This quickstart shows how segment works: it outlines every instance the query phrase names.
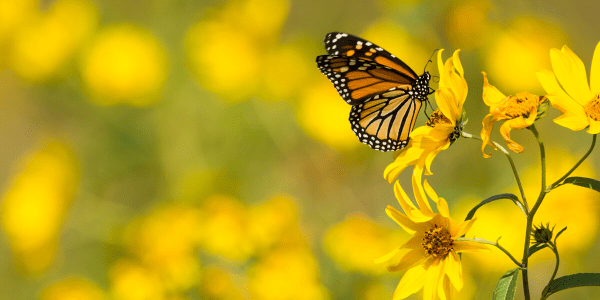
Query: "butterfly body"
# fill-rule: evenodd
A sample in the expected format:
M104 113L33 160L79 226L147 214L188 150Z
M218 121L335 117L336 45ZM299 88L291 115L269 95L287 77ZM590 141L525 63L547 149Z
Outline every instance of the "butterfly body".
M335 32L327 34L325 41L325 47L329 54L316 57L317 64L322 73L331 81L340 95L347 103L352 105L349 119L353 130L359 140L374 149L382 151L392 151L404 148L408 143L410 135L423 102L431 94L429 86L430 75L427 71L420 77L402 61L380 47L363 39L344 33Z

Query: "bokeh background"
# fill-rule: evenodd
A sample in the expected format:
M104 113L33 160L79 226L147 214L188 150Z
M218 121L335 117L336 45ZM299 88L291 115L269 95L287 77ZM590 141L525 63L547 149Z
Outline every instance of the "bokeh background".
M365 37L395 54L420 73L434 49L445 48L445 58L458 48L469 87L466 131L477 135L488 109L481 100L483 70L487 72L491 83L508 95L523 91L544 94L533 72L543 68L550 69L549 49L569 45L589 69L595 46L600 39L597 29L599 1L413 1L234 0L230 1L142 0L129 1L107 0L0 0L0 295L1 299L175 300L198 299L389 299L402 274L391 274L371 261L409 239L384 213L386 205L397 205L392 188L381 175L393 156L362 145L352 133L347 120L349 109L315 65L315 56L325 53L322 39L329 31L344 31ZM484 160L478 141L461 139L436 158L429 182L449 203L454 219L462 220L472 206L491 195L518 191L506 158L499 152ZM535 221L569 227L558 241L562 262L559 275L600 271L598 232L600 224L599 194L581 188L562 187L549 194ZM565 173L588 148L592 137L584 132L573 132L550 121L560 114L552 109L549 116L536 123L548 150L549 183ZM520 258L525 220L511 203L496 202L481 209L471 234L494 241L502 235L501 243ZM489 299L496 281L513 265L497 250L493 254L463 255L465 286L458 299ZM513 131L513 139L525 146L525 153L513 155L531 203L539 190L539 152L530 131ZM555 266L550 251L541 251L533 260L531 268L533 293L538 296ZM574 175L599 178L598 148ZM554 295L552 299L592 299L598 288L580 288ZM410 195L410 170L399 178ZM493 138L503 144L496 127ZM436 64L429 64L428 70L436 74ZM425 123L422 113L416 126Z

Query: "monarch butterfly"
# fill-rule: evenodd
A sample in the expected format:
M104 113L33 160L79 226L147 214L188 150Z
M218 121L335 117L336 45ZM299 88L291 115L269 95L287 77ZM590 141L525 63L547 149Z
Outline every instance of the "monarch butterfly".
M352 129L361 142L376 150L383 151L392 151L404 148L408 143L414 125L422 104L432 92L429 83L431 75L427 72L419 76L402 61L382 48L368 41L346 33L332 32L327 34L324 41L325 47L329 54L318 56L316 60L319 69L333 84L340 95L347 103L352 105L349 119Z

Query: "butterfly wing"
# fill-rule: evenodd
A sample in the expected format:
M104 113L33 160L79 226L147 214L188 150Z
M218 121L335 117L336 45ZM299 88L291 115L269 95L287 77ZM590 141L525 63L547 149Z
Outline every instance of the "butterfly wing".
M358 58L332 55L317 56L317 64L322 73L331 81L342 98L349 104L353 105L362 103L369 98L387 91L393 88L411 89L414 80L403 76L389 67L385 66Z
M351 110L349 119L353 130L361 142L368 145L375 150L384 151L393 151L404 148L407 145L419 111L423 102L416 100L404 90L398 89L394 89L372 97L359 104L353 106Z
M324 40L327 52L331 55L338 55L363 59L369 61L373 61L377 63L391 68L397 71L402 75L413 80L417 79L417 74L406 64L395 56L382 48L366 40L350 34L338 32L332 32L327 34Z

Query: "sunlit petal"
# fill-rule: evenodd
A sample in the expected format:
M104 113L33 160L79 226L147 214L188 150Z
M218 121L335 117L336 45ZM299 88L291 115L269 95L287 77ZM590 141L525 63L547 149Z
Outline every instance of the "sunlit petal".
M422 288L424 284L427 271L422 264L410 269L405 273L395 291L393 296L393 300L403 299L416 292Z
M600 133L600 121L596 121L588 117L590 126L587 132L591 134L596 134Z
M510 136L510 132L512 128L511 123L515 120L513 119L514 120L509 120L507 121L502 125L500 129L500 133L507 143L509 149L516 153L520 153L523 152L523 146L511 140ZM523 118L522 116L518 118Z
M461 290L463 285L462 268L459 257L457 255L454 251L451 251L445 259L446 263L445 272L448 276L448 277L452 284L457 290Z
M483 71L482 73L484 77L483 95L483 99L486 104L487 105L491 107L492 106L496 104L501 102L502 100L506 98L506 96L502 93L494 86L490 85L487 78L487 74Z
M575 131L578 131L583 129L589 126L589 122L588 118L584 115L566 114L554 119L554 121L557 124Z
M434 261L428 269L427 272L423 289L423 300L435 300L437 292L438 287L441 281L444 276L444 268L445 264L444 260L438 260L440 259Z
M567 54L562 52L557 49L552 49L550 54L552 66L556 77L566 92L576 101L581 105L585 105L590 98L591 100L591 94L587 86L587 82L584 82L585 86L577 81L578 76L574 72L573 60ZM587 87L587 91L583 89Z
M420 247L412 250L405 255L404 255L399 263L393 265L389 265L387 268L388 271L393 272L403 271L421 264L429 257L422 247Z
M456 241L453 243L453 247L456 253L467 252L491 252L491 250L487 245L475 242L467 241Z
M543 70L536 72L536 74L538 79L545 90L553 106L558 109L562 112L568 111L572 112L581 111L583 114L583 109L581 105L580 105L569 96L565 93L558 83L554 74L547 70Z
M591 93L595 95L600 94L600 42L599 42L596 47L594 53L592 61L591 69L590 84Z
M477 218L475 217L474 217L470 220L468 220L463 222L458 226L454 232L450 232L450 233L453 238L457 238L460 237L468 232Z
M415 227L416 229L415 223L409 218L391 206L386 207L386 214L405 230L407 232L410 234L414 234L416 231Z

